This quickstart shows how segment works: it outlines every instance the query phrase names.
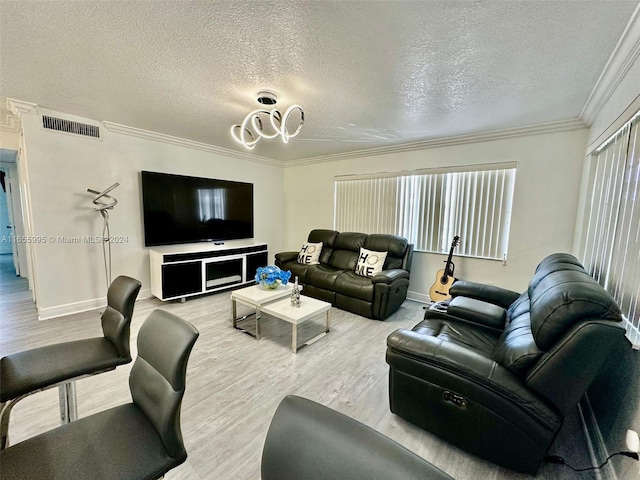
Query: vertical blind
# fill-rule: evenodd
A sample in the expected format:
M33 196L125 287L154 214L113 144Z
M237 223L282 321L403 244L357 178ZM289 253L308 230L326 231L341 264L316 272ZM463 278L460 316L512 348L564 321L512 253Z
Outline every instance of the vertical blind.
M447 252L455 235L461 236L459 255L496 259L506 259L516 169L511 166L507 168L480 169L467 171L446 171L350 179L336 179L335 184L335 198L334 229L341 231L357 231L367 233L388 233L406 237L420 251L443 253Z
M637 307L640 293L640 115L636 114L630 121L592 155L590 174L591 197L585 213L585 229L583 233L583 261L585 266L598 282L612 294L622 309L626 324L628 338L635 344L640 344L640 312Z

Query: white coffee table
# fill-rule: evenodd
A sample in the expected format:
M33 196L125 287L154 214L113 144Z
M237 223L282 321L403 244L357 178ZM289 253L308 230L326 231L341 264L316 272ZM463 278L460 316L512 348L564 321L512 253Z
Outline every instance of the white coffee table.
M259 285L255 285L232 291L231 293L232 313L233 327L259 340L261 335L259 322L261 309L263 305L285 297L289 298L293 288L293 284L289 283L286 285L281 285L276 289L265 289ZM255 308L255 312L244 316L240 318L237 317L237 301L248 306ZM239 326L238 323L247 319L252 316L255 316L255 334ZM301 291L303 286L300 286Z
M330 314L331 304L311 297L302 296L300 307L291 306L289 298L278 300L262 306L262 312L266 313L280 319L288 322L292 324L292 352L295 353L300 349L313 343L327 334L330 330ZM310 340L299 346L297 343L297 326L302 323L325 312L325 330Z

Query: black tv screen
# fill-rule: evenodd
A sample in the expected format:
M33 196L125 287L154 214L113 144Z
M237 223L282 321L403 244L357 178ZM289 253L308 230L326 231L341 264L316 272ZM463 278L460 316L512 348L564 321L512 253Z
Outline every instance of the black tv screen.
M237 239L252 238L254 233L253 220L253 184L249 183L141 171L145 246L151 246L198 242L210 242Z

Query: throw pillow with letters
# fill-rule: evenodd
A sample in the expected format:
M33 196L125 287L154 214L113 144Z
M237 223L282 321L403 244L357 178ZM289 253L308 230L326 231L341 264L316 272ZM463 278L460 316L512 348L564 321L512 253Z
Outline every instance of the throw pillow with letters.
M312 243L307 242L302 245L301 250L297 258L297 262L303 264L312 265L316 265L320 263L319 259L323 244L322 242Z
M382 252L372 251L361 247L359 257L355 269L355 273L361 276L368 277L372 277L378 274L382 271L387 254L387 252Z

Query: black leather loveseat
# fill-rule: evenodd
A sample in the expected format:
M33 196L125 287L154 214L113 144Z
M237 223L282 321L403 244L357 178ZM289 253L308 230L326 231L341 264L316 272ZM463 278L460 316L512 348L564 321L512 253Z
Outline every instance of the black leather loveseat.
M526 291L521 294L497 287L459 281L449 291L454 297L448 305L437 304L427 311L424 320L411 330L397 330L388 337L387 362L390 366L389 389L391 411L411 422L472 453L509 468L527 473L535 473L568 413L574 409L613 348L622 348L624 335L619 307L611 296L584 269L575 257L568 254L552 254L541 262Z
M291 271L293 279L296 275L304 287L303 294L329 302L334 306L372 319L384 320L397 310L406 298L409 282L413 248L404 238L385 234L342 233L332 230L317 229L310 232L307 242L314 243L323 242L318 264L312 265L299 263L297 259L300 252L283 252L275 255L275 264L281 269ZM380 273L370 278L360 275L355 272L361 248L378 252L388 252Z

